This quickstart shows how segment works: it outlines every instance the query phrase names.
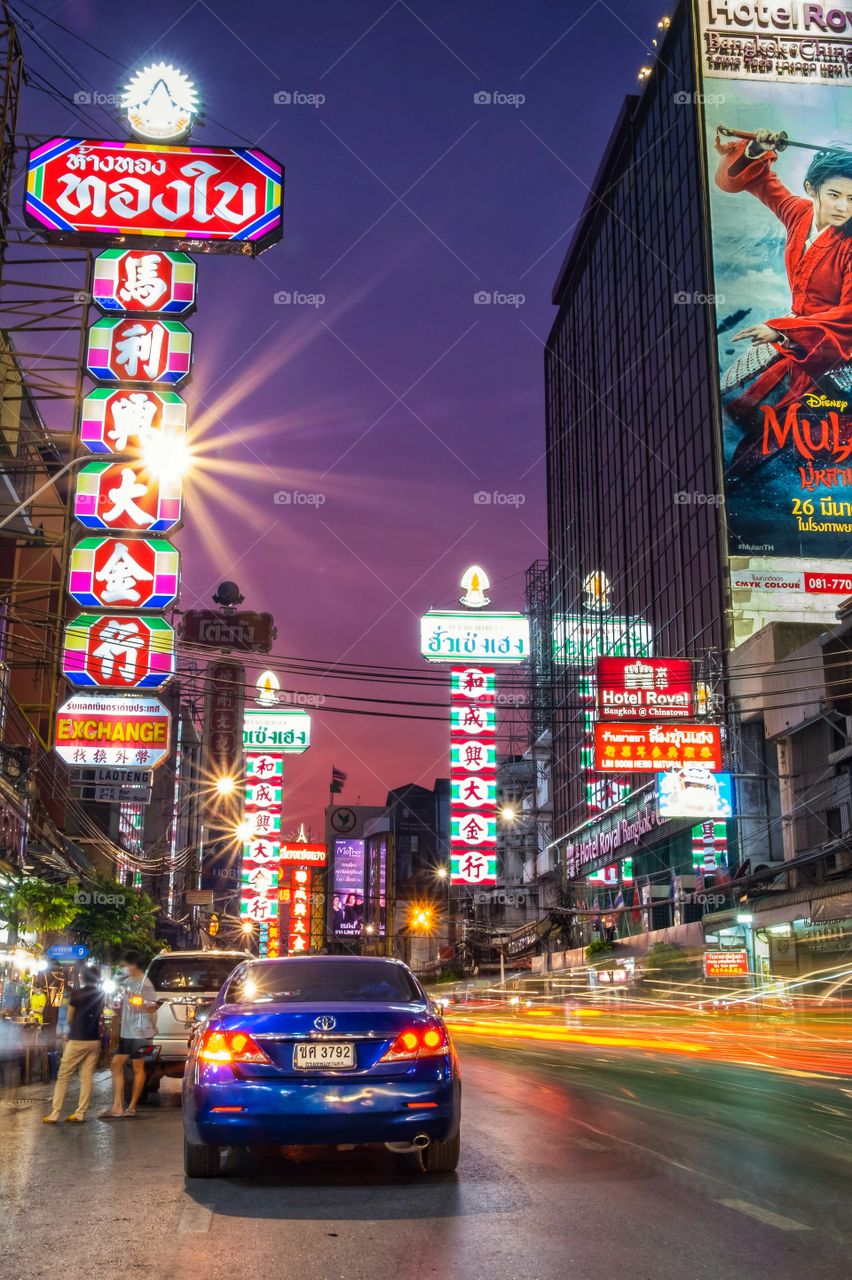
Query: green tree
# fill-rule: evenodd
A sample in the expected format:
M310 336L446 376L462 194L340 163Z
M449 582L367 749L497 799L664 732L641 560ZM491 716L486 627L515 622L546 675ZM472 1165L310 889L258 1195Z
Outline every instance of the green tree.
M76 900L76 890L72 887L35 878L27 878L13 883L0 891L0 918L7 920L16 930L23 929L40 934L62 931L74 921L79 911L79 905Z
M155 934L156 923L159 907L149 895L140 890L121 885L101 875L98 875L79 892L81 897L88 896L88 901L83 901L73 925L73 931L80 941L86 944L95 956L104 960L116 960L125 949L139 950L147 960L160 946Z
M598 938L591 942L585 949L585 959L589 964L599 959L609 956L613 953L613 944L603 939Z

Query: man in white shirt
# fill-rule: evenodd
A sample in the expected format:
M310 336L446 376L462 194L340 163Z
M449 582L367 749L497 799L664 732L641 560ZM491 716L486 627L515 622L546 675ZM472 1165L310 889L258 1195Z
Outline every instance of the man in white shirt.
M121 1018L118 1048L111 1065L114 1094L112 1110L102 1113L102 1118L133 1118L136 1114L136 1107L144 1087L146 1050L151 1047L156 1031L157 998L155 989L145 975L142 965L143 957L137 951L129 951L124 954L122 962L124 976L121 986ZM129 1060L133 1070L133 1085L131 1098L127 1109L123 1108L124 1067Z

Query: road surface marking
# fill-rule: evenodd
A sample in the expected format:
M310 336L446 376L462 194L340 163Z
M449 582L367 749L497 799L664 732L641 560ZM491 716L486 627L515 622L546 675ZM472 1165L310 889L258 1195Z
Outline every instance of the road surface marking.
M193 1202L185 1205L177 1227L177 1234L197 1234L209 1232L212 1220L213 1212L210 1208Z
M811 1227L786 1217L774 1213L761 1207L742 1200L735 1199L731 1200L724 1199L717 1202L723 1205L760 1221L767 1225L786 1231L812 1231Z

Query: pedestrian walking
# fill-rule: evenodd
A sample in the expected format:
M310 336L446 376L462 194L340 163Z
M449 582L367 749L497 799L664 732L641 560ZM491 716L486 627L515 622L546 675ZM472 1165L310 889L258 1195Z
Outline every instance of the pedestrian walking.
M150 1049L156 1033L157 998L155 989L144 973L142 955L135 951L127 951L122 958L123 978L121 985L122 1001L118 1048L111 1065L114 1095L112 1109L101 1113L101 1118L131 1118L136 1116L136 1107L144 1087L146 1050ZM124 1067L129 1060L133 1070L133 1084L130 1102L126 1109L123 1105L124 1085Z
M100 1027L104 1004L104 998L100 983L100 974L98 968L90 965L83 968L79 987L73 990L69 998L71 1020L68 1038L62 1056L54 1092L51 1111L42 1119L45 1124L58 1123L70 1081L78 1067L80 1072L79 1096L76 1109L65 1118L67 1122L84 1123L90 1101L94 1073L100 1050Z

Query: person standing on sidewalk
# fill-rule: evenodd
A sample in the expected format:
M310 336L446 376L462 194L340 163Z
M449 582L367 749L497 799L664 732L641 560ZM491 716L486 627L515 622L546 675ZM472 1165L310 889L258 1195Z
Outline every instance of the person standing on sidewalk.
M155 989L144 973L142 955L136 951L127 951L122 958L124 977L121 986L122 999L118 1049L112 1060L111 1066L114 1095L112 1109L101 1113L101 1119L136 1117L136 1107L145 1083L145 1051L150 1048L156 1034L157 995ZM124 1068L129 1059L133 1070L133 1084L130 1102L127 1108L123 1108L124 1086Z
M94 1073L100 1050L100 1024L104 1006L104 997L100 984L100 972L95 966L85 966L81 976L81 985L70 993L69 1003L71 1008L71 1021L68 1039L64 1048L56 1082L50 1113L43 1118L43 1123L58 1123L69 1084L78 1066L80 1070L80 1090L76 1109L66 1117L67 1122L80 1123L85 1121L90 1100Z

